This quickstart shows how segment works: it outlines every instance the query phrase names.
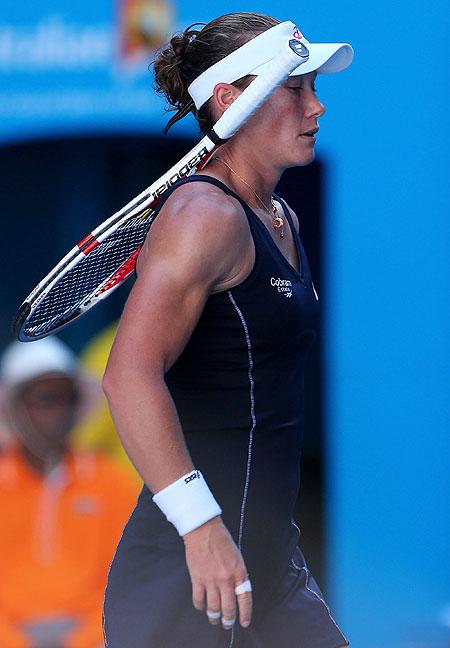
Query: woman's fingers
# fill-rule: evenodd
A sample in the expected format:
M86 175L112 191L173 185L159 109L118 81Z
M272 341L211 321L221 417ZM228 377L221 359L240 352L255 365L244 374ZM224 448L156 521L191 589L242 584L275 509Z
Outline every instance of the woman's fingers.
M252 607L253 603L252 598L251 585L248 579L242 580L234 587L231 586L231 581L221 587L220 592L220 604L217 608L217 594L218 590L213 589L211 594L207 593L208 602L207 611L208 617L211 623L222 623L222 627L226 630L231 630L236 621L238 611L241 626L245 628L250 625L252 614Z
M236 620L236 597L234 589L230 583L222 588L221 593L222 627L226 630L231 630Z
M195 582L192 586L192 596L193 604L196 609L200 611L204 611L206 606L205 603L205 594L206 594L204 586L200 582Z
M205 612L209 621L213 626L222 623L222 627L226 630L231 630L236 621L238 610L240 625L245 628L250 625L252 614L252 593L244 584L250 581L243 581L234 588L229 585L225 586L220 590L212 584L207 589L200 583L193 584L193 605L197 610Z
M206 597L207 599L207 606L206 613L209 621L212 625L216 625L220 623L222 615L221 604L221 598L220 593L218 588L212 586L207 589Z
M238 610L241 624L245 628L250 624L252 613L252 599L251 586L241 552L221 520L216 518L187 533L184 537L187 564L193 587L192 592L194 607L205 612L210 623L216 625L222 623L223 628L228 630L232 628L236 620Z
M237 618L237 613L239 610L239 618L241 626L245 628L250 625L252 614L252 593L249 586L244 585L249 582L248 580L239 582L237 587L233 587L229 584L223 586L220 590L212 584L206 589L200 584L193 586L193 597L194 607L198 610L205 611L209 622L213 625L218 625L221 623L224 630L231 630L235 623ZM205 604L205 593L206 595L206 607Z
M235 589L235 597L236 595L239 611L240 626L244 627L248 627L251 621L253 603L251 587L251 584L248 578L238 583Z

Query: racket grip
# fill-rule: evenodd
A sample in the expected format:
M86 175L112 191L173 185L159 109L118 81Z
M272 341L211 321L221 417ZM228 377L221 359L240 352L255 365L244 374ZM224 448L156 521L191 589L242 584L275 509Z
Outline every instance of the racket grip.
M265 72L257 76L239 97L233 102L216 123L213 130L217 137L222 140L230 138L239 128L264 102L277 86L285 80L292 71L308 60L309 54L307 47L300 41L293 38L288 41L280 52L270 63Z

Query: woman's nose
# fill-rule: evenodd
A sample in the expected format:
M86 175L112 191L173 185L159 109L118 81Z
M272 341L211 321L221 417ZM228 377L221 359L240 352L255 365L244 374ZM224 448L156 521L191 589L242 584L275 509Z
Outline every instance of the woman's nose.
M326 111L326 109L323 103L316 97L314 97L311 107L311 112L312 116L318 118L324 115Z

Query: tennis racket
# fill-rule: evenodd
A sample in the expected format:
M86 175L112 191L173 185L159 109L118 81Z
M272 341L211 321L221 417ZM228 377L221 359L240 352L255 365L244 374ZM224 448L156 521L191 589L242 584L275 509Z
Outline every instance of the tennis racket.
M97 303L108 296L133 273L138 255L150 226L157 213L157 206L165 192L179 180L201 169L217 147L232 136L262 104L281 82L285 80L294 69L308 60L309 52L299 40L293 38L288 41L263 74L258 75L221 117L210 131L195 147L167 172L119 211L101 224L71 249L55 267L35 288L21 305L14 323L14 333L19 340L26 342L42 338L61 329L85 313Z

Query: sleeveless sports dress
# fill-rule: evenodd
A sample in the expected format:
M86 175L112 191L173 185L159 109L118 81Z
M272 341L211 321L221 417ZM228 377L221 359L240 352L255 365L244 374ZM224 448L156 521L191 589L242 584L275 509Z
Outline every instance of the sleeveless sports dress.
M278 248L264 224L241 198L219 181L208 176L196 175L178 182L165 197L182 184L201 181L211 183L238 200L245 211L255 246L255 265L246 280L231 289L210 295L197 325L181 355L165 376L195 467L200 470L223 511L222 519L242 552L253 586L254 608L251 626L243 630L237 623L232 632L209 624L205 613L193 609L190 578L185 561L183 541L152 500L152 495L145 485L121 539L110 570L105 597L105 636L107 648L338 648L348 644L332 616L298 546L299 531L292 519L300 481L300 461L304 416L304 372L308 351L315 339L319 307L302 244L285 204L279 199L293 234L300 264L300 273L293 268Z

